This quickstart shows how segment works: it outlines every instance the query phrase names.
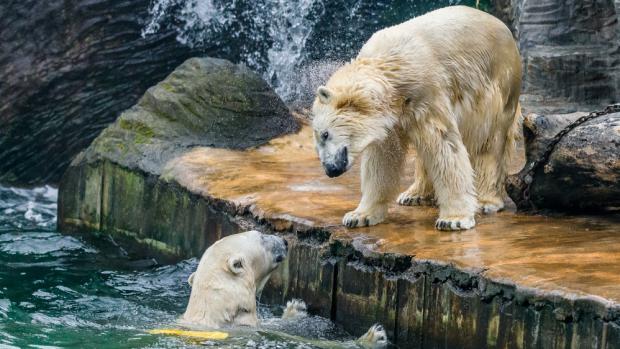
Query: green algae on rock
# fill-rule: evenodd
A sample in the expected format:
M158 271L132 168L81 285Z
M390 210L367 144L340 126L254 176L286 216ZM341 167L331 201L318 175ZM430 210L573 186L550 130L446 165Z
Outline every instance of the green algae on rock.
M286 106L264 80L245 66L214 58L192 58L183 63L163 81L149 89L135 106L122 113L116 122L102 132L88 149L78 156L74 161L85 161L89 163L105 159L132 169L138 169L158 175L162 167L169 159L187 149L196 146L209 146L236 149L243 149L263 144L277 136L296 131L299 127L296 120L291 116Z

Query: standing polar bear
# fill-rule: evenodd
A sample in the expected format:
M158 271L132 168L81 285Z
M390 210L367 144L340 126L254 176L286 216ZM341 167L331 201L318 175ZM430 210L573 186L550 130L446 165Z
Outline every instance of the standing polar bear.
M461 5L440 9L398 25L384 29L374 34L362 48L358 57L335 72L325 86L319 87L313 106L313 125L316 148L327 176L336 177L350 169L356 158L361 156L361 182L362 198L357 208L343 217L343 224L349 227L369 226L382 222L387 214L388 203L398 191L400 175L408 145L416 149L415 182L397 198L400 205L420 205L437 201L440 213L435 226L442 230L468 229L475 226L474 214L479 208L486 214L503 209L503 190L508 160L519 134L521 116L519 105L522 72L519 53L510 30L497 18L478 10Z

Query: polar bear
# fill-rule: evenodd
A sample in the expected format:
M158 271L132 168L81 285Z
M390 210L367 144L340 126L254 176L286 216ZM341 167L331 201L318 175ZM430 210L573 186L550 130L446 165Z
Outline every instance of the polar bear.
M338 176L350 169L356 159L361 156L361 185L362 197L357 208L343 217L343 224L349 227L369 226L382 222L386 216L389 201L396 197L401 170L408 146L416 150L415 181L397 200L400 205L418 205L436 202L440 208L435 227L441 230L460 230L475 227L475 212L480 208L485 214L502 210L507 163L519 135L521 117L519 103L522 70L519 52L510 30L498 19L481 11L463 6L454 6L437 10L395 26L378 31L365 44L356 58L336 71L324 86L319 87L312 109L315 145L326 174L331 177Z
M251 326L255 328L258 324L256 298L263 288L272 273L287 255L287 241L274 235L263 234L257 231L249 231L222 238L209 247L202 256L196 272L191 275L188 280L192 288L188 305L184 314L181 319L184 323L212 328L219 328L227 326Z
M242 326L257 327L258 323L256 300L272 273L287 256L288 244L286 240L273 235L263 234L257 231L248 231L222 238L208 248L203 255L196 271L189 276L188 282L192 288L189 302L180 322L192 328L203 328L216 329ZM374 325L361 337L354 342L359 347L373 349L386 348L388 343L386 331L379 325ZM297 321L307 315L305 302L295 299L288 302L282 316L284 321ZM316 342L319 347L330 343Z

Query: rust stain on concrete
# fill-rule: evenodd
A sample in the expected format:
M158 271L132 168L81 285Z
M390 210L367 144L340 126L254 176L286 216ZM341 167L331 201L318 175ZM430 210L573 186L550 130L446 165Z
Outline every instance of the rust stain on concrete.
M356 207L359 199L359 168L354 168L343 176L331 179L324 174L315 152L310 129L306 126L297 134L276 139L259 148L243 151L207 148L195 148L168 163L163 176L180 184L195 193L235 202L241 207L248 206L254 215L282 222L283 227L289 222L318 227L330 227L337 237L361 239L367 247L378 252L391 252L411 255L418 259L438 260L464 268L484 270L484 275L493 279L550 292L561 292L566 295L600 297L616 303L620 302L620 219L619 215L602 217L549 217L538 215L522 215L509 210L496 215L477 217L478 226L472 230L461 232L441 232L433 229L437 211L434 207L403 207L392 204L387 222L377 226L359 229L346 229L340 225L342 215ZM413 178L412 166L407 166L402 183L403 191ZM523 158L515 160L513 171L517 171L523 163Z

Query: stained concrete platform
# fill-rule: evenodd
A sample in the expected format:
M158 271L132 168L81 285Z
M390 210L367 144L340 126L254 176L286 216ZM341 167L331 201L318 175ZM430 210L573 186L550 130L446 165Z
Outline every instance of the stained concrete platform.
M135 251L167 261L200 255L207 246L222 236L250 228L256 228L284 235L291 243L290 257L272 279L263 294L263 302L282 304L290 298L301 298L307 301L312 312L330 317L356 335L377 321L385 326L392 341L403 348L620 348L620 217L552 217L518 214L511 210L495 215L477 217L477 228L463 232L440 232L433 228L437 212L436 208L391 206L387 223L363 229L345 229L340 223L343 214L355 208L360 195L358 171L354 170L336 179L326 178L315 155L310 129L306 126L297 134L281 137L257 148L241 151L196 147L170 160L158 175L125 167L106 159L73 165L68 171L61 187L59 225L62 231L98 231L111 234L126 246L141 246ZM412 173L408 171L403 188L412 180Z

